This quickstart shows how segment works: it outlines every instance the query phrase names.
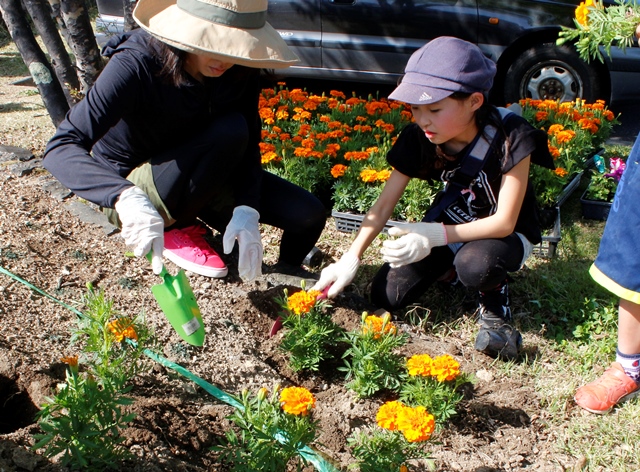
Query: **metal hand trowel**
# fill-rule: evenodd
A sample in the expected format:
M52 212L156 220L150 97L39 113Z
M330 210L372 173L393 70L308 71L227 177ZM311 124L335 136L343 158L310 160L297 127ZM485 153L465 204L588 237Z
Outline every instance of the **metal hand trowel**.
M158 275L163 279L163 283L152 286L151 290L161 309L175 330L184 341L192 345L199 347L203 345L205 336L204 325L199 307L184 270L180 270L176 276L171 276L163 265L162 272ZM146 258L151 259L151 252Z

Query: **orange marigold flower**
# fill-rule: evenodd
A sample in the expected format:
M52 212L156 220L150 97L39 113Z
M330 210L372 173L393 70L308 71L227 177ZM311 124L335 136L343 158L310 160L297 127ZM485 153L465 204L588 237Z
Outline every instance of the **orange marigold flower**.
M331 121L331 117L328 115L322 115L318 117L319 122L328 123Z
M372 131L372 127L369 125L356 125L353 127L354 131L360 132L364 132L363 133Z
M275 116L277 120L285 120L289 117L289 113L287 109L280 109L276 111Z
M287 300L287 308L297 315L308 313L316 305L317 297L322 293L316 290L306 291L302 290L291 295Z
M559 157L560 157L560 150L556 147L550 144L548 145L549 151L550 153L553 158L556 159Z
M116 342L122 342L125 338L132 339L137 341L137 334L131 320L129 318L123 317L110 322L107 326L108 330L114 335Z
M327 143L325 150L325 154L330 157L336 157L337 155L337 151L341 150L340 149L340 145L336 143L329 143L328 145Z
M272 143L259 142L259 146L261 153L272 152L276 150L276 146Z
M313 395L306 389L302 387L287 387L282 390L280 394L280 401L282 409L287 413L298 416L300 415L305 416L308 414L311 409L315 407L315 403L316 401Z
M404 464L402 464L399 469L399 472L409 472L409 471L408 467Z
M374 333L374 339L379 339L382 334L395 334L397 331L396 325L389 321L389 316L381 317L374 315L369 315L364 319L363 328L363 334Z
M346 97L344 93L340 91L332 90L331 89L329 93L330 95L330 96L343 99L346 99Z
M559 167L554 170L556 175L562 178L563 177L565 177L568 173L564 168L560 167Z
M344 175L346 171L348 168L348 166L341 164L337 164L332 167L332 168L330 172L333 177L337 179L338 178Z
M406 407L399 412L397 425L399 430L403 433L404 437L410 442L419 442L428 440L431 436L435 428L435 421L434 416L427 412L425 408L421 406L413 408Z
M77 367L78 365L78 356L65 356L60 359L60 361L70 366L71 367Z
M574 139L575 136L575 132L571 130L564 130L559 132L554 136L556 137L556 141L561 144L569 142Z
M594 120L586 119L588 118L583 118L578 121L578 125L583 129L587 130L594 134L597 133L598 129L599 129L597 125Z
M537 113L536 111L535 120L538 121L543 121L547 119L549 114L548 113L547 111L538 111Z
M433 359L427 354L419 354L413 356L407 360L407 368L409 375L414 376L424 376L422 377L430 376L432 372L433 363Z
M440 382L454 380L460 373L460 364L451 356L446 354L437 357L433 360L432 373L431 375L435 377Z
M615 119L615 116L611 110L607 110L603 111L604 118L608 121L611 121Z
M552 124L551 126L550 124L548 131L547 130L548 135L554 135L563 130L564 130L564 126L561 124Z
M360 173L360 179L364 182L371 183L376 181L377 179L377 171L373 169L363 169Z
M347 160L365 160L369 158L369 153L361 151L350 151L345 153L344 158Z
M379 409L376 415L376 420L379 427L392 431L398 430L398 417L401 411L407 408L405 405L397 401L389 401L382 405Z

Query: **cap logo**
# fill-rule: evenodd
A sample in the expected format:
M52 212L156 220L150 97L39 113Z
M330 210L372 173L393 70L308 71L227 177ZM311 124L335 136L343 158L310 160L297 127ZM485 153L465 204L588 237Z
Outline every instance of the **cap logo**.
M427 101L432 99L432 96L427 93L428 92L423 92L421 96L419 97L419 101Z

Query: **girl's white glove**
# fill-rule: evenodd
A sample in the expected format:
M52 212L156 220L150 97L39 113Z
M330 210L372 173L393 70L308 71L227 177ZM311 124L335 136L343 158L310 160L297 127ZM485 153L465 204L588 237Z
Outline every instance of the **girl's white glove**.
M134 256L141 257L152 251L151 259L153 272L157 275L161 273L163 266L162 256L164 245L164 221L151 202L145 192L138 187L134 186L126 189L121 193L115 205L115 209L122 224L121 234L126 244L133 247Z
M244 280L249 281L254 279L261 275L263 255L263 248L261 240L261 235L259 231L259 215L258 211L251 207L242 205L235 208L231 219L226 228L223 238L223 248L225 254L229 254L233 249L236 239L238 240L239 256L238 269L240 277Z
M354 253L346 252L338 261L328 266L321 271L320 280L310 289L321 291L330 286L327 292L327 297L332 298L342 291L346 286L350 284L355 277L360 264L360 260Z
M385 262L389 263L392 268L400 267L423 259L429 255L433 247L442 246L447 244L447 237L445 228L442 223L409 223L397 226L391 227L388 231L389 236L395 237L402 236L398 239L384 241L381 251L382 257Z

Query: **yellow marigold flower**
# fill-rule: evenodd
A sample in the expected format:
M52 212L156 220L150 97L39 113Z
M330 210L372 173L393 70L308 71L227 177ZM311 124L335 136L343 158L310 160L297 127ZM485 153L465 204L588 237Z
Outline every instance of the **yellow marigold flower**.
M107 327L114 336L117 342L122 342L125 338L132 339L137 341L137 334L131 320L127 318L119 318L109 323L108 323Z
M77 367L78 365L78 356L65 356L60 359L60 361L70 366L71 367Z
M376 415L376 421L379 427L389 430L394 431L398 429L398 417L401 411L407 408L405 405L397 401L389 401L382 405L379 409Z
M407 360L407 368L409 375L414 376L430 376L432 371L433 359L427 354L419 354L413 356Z
M375 182L377 178L377 171L373 169L363 169L360 173L360 178L363 182L372 183L370 182Z
M313 290L309 291L309 292L302 290L291 295L287 300L287 306L289 310L298 315L309 313L311 309L315 306L318 295L320 295L321 291Z
M568 173L564 168L560 167L559 167L554 170L556 175L562 178L563 177L565 177Z
M274 152L267 152L261 155L261 164L267 164L271 162L277 162L283 160Z
M433 361L432 370L432 374L440 382L454 380L460 373L460 364L451 356L446 354L436 357Z
M586 0L578 5L575 11L576 20L581 26L585 27L588 25L588 21L589 7L594 5L593 0Z
M395 325L387 319L374 315L369 315L364 319L363 328L363 334L374 333L374 339L379 339L382 334L394 334L398 331Z
M377 173L376 179L381 182L387 181L389 178L391 174L391 171L389 170L382 170L378 172Z
M398 428L409 442L419 442L428 440L431 436L435 428L435 421L434 416L427 412L425 408L421 406L413 408L406 407L399 412L397 424Z
M315 398L308 390L302 387L287 387L282 390L280 394L280 401L282 409L287 413L298 416L300 415L305 416L308 414L311 409L315 407Z
M336 178L343 176L348 168L348 166L341 164L337 164L332 167L332 168L330 172L333 177Z

